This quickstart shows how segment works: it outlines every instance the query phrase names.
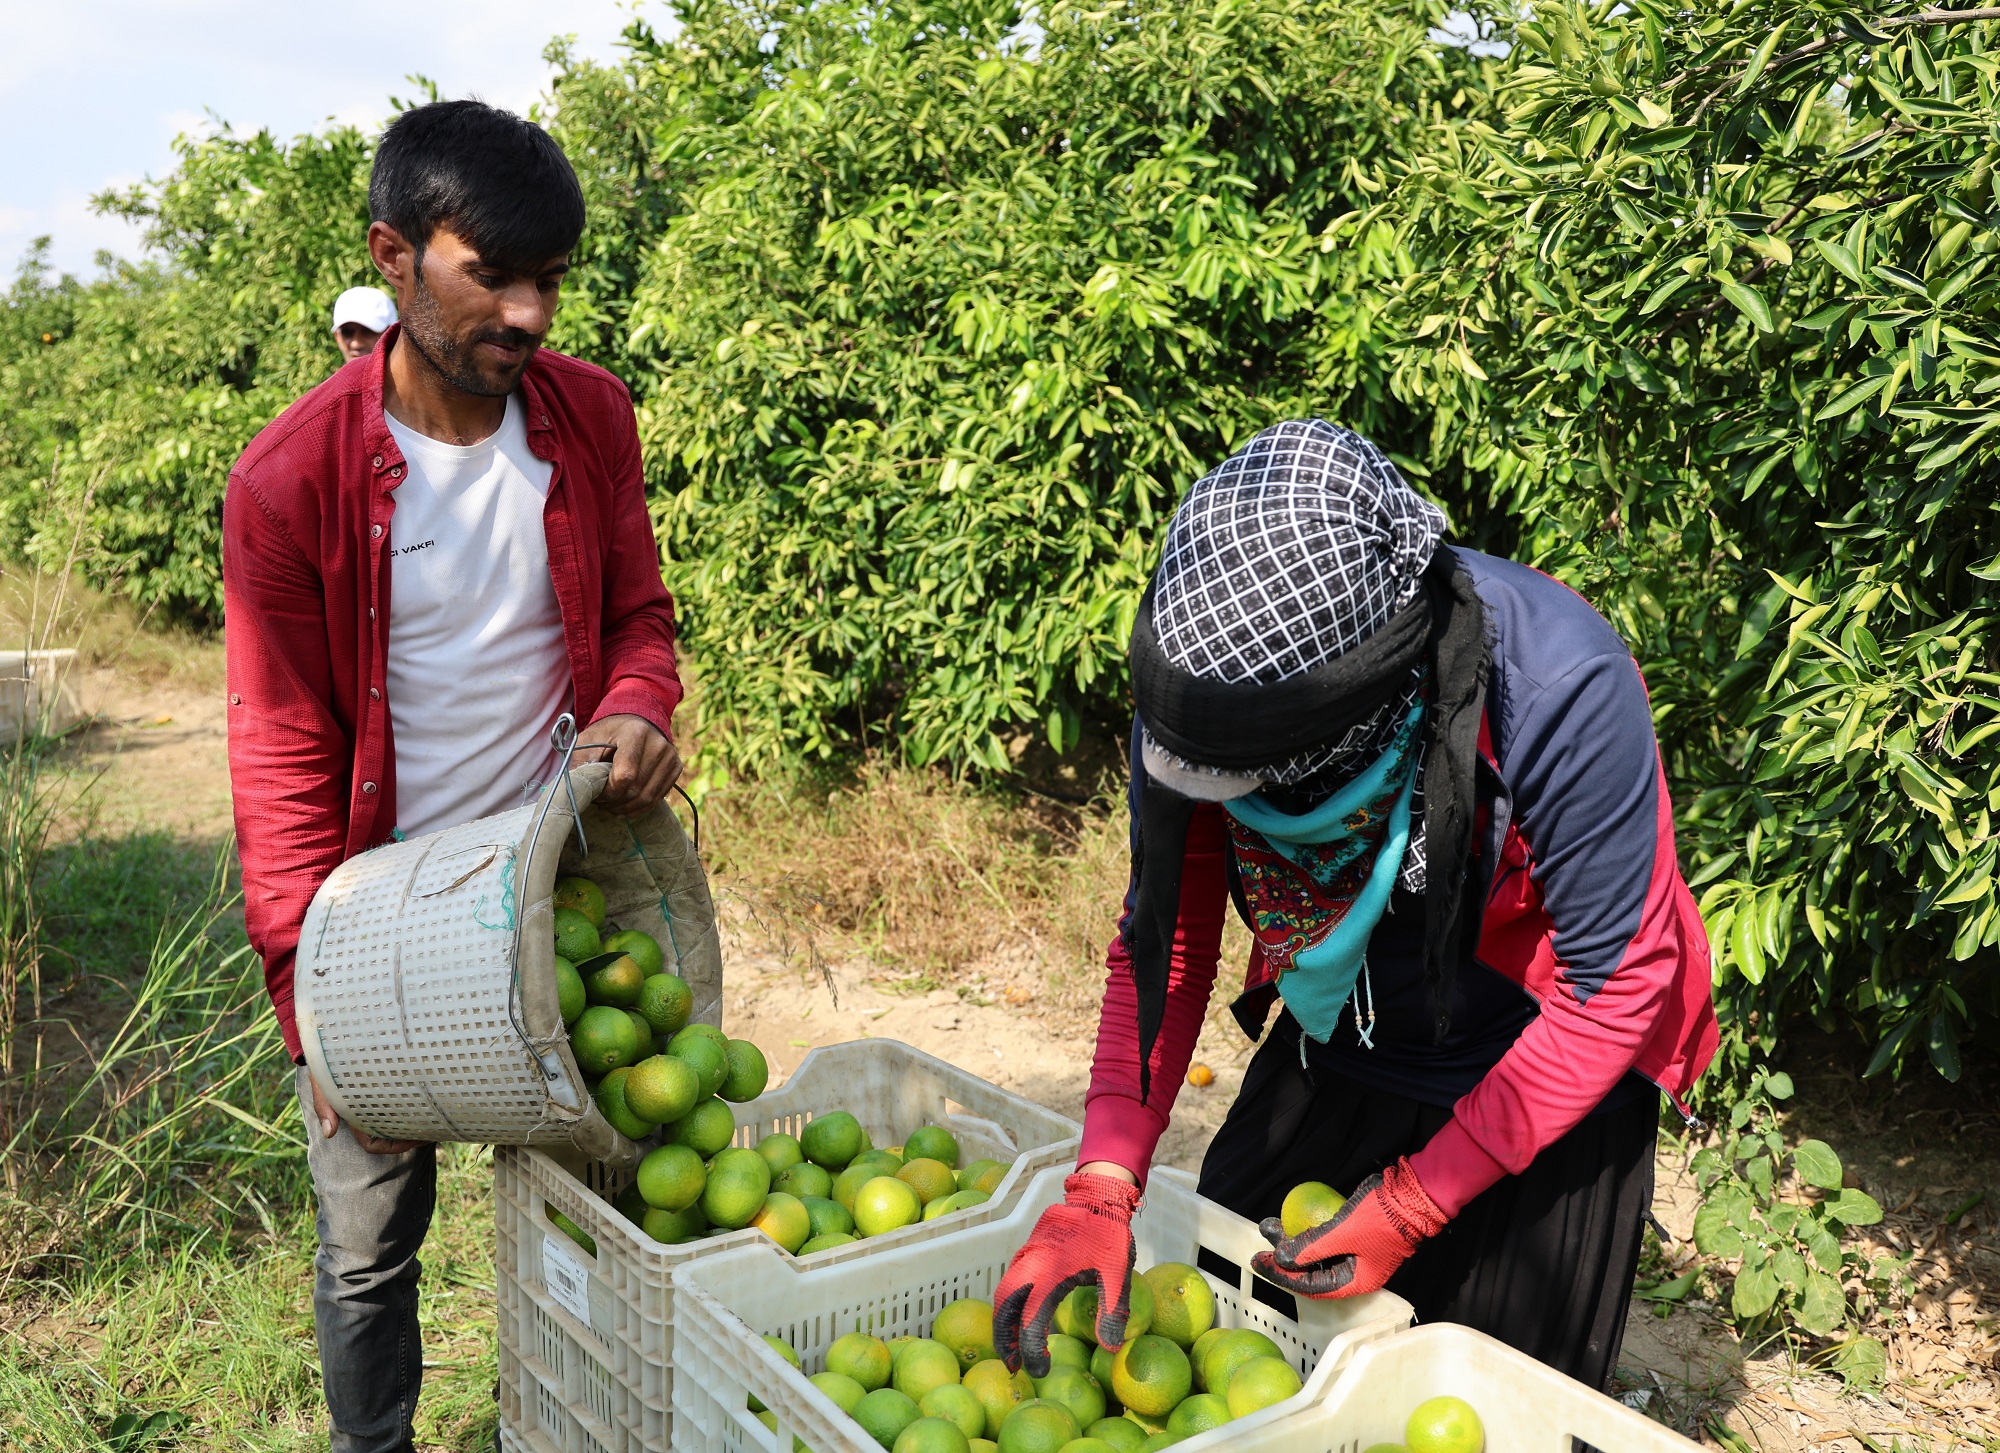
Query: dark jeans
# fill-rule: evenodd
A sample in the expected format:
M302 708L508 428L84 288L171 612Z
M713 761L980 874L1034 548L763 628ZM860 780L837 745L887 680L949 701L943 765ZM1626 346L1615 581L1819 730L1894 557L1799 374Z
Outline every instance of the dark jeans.
M419 1251L434 1213L436 1188L436 1149L427 1145L396 1156L364 1151L344 1124L331 1142L323 1137L313 1110L309 1072L301 1065L295 1076L306 1124L309 1163L316 1199L319 1249L315 1261L314 1313L324 1389L331 1421L331 1453L402 1453L413 1448L412 1423L423 1377L418 1309Z
M1648 1085L1645 1094L1620 1093L1541 1153L1520 1176L1508 1176L1469 1203L1439 1236L1424 1243L1388 1282L1388 1289L1411 1301L1420 1321L1470 1325L1594 1388L1604 1388L1615 1371L1647 1212L1651 1204L1659 1099ZM1200 1193L1253 1220L1275 1215L1291 1185L1318 1179L1344 1191L1397 1159L1420 1149L1450 1117L1450 1111L1365 1086L1325 1067L1301 1068L1295 1037L1279 1032L1254 1057L1242 1091L1205 1157Z

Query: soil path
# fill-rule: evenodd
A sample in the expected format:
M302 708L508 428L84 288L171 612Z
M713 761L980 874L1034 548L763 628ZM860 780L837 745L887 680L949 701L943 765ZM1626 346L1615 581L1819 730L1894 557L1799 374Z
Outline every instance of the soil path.
M1836 1380L1795 1362L1782 1343L1745 1348L1706 1302L1684 1303L1664 1318L1637 1302L1627 1325L1619 1388L1627 1401L1731 1453L1881 1453L1890 1448L2000 1448L2000 1238L2000 1212L1991 1201L1947 1224L1950 1210L1993 1179L2000 1155L2000 1116L1968 1123L1961 1105L1956 1123L1931 1125L1877 1125L1859 1109L1818 1133L1861 1170L1866 1187L1894 1210L1875 1238L1881 1254L1918 1252L1911 1269L1923 1287L1891 1331L1892 1381L1881 1396L1848 1396ZM1029 962L1010 965L1004 952L965 975L981 992L897 993L860 960L811 971L773 951L746 913L730 912L725 1015L730 1029L764 1047L778 1080L814 1047L866 1036L899 1039L1080 1119L1093 1037L1086 1021L1062 1022L1033 1013L1039 977ZM199 691L96 671L82 682L86 705L101 721L74 741L76 761L100 774L95 821L101 827L161 829L210 845L231 829L222 691ZM1196 1056L1216 1074L1211 1087L1183 1089L1160 1159L1193 1169L1240 1086L1250 1049L1220 1008L1209 1019ZM1684 1261L1697 1197L1680 1157L1662 1149L1655 1212L1671 1235L1670 1265ZM1853 1071L1834 1067L1824 1085L1802 1080L1801 1106L1827 1096L1855 1107Z

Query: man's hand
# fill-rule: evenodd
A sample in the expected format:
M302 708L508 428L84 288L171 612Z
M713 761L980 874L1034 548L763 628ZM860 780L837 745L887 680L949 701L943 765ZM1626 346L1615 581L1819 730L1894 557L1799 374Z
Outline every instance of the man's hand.
M591 724L577 739L578 753L589 747L610 748L583 760L610 762L611 776L597 803L619 816L635 817L657 806L679 778L682 764L675 743L644 718L628 714L607 716Z
M385 1140L376 1138L358 1126L350 1124L348 1128L359 1145L368 1152L379 1154L401 1154L416 1148L426 1142L410 1140ZM324 1139L331 1140L339 1133L342 1122L314 1078L309 1075L312 1085L313 1109Z

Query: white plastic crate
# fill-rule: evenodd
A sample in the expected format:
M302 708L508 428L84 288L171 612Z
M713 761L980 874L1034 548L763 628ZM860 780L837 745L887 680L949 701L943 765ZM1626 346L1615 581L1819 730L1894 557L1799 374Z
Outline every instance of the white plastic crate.
M1409 1414L1424 1400L1445 1394L1462 1398L1478 1412L1485 1427L1487 1453L1573 1453L1578 1442L1604 1453L1693 1453L1699 1445L1613 1400L1482 1333L1452 1324L1431 1324L1360 1348L1344 1367L1323 1402L1296 1419L1283 1453L1360 1453L1378 1443L1401 1443Z
M816 1115L844 1109L858 1117L877 1145L898 1144L923 1123L947 1126L959 1140L963 1159L1011 1159L1013 1165L989 1202L977 1207L800 1259L789 1257L756 1231L742 1230L675 1247L654 1243L607 1204L630 1180L631 1172L592 1162L569 1165L528 1147L495 1151L496 1262L502 1431L520 1447L542 1453L666 1453L670 1399L677 1366L675 1267L739 1248L759 1245L799 1269L822 1270L953 1234L1006 1214L1044 1170L1054 1167L1058 1178L1076 1159L1081 1129L1074 1122L907 1045L887 1040L865 1040L814 1050L782 1086L737 1109L736 1144L753 1145L767 1133L796 1133ZM547 1216L553 1207L597 1242L595 1257L579 1249Z
M301 1040L313 1077L342 1118L388 1138L575 1147L596 1158L636 1162L640 1149L609 1126L587 1093L562 1021L554 970L551 891L559 875L583 874L605 891L607 922L648 932L660 942L668 964L693 990L692 1018L719 1023L722 972L712 902L699 860L674 814L662 804L640 818L624 819L594 806L611 769L588 764L549 784L540 803L372 850L342 863L319 888L303 920L295 976L295 1004Z
M1044 1208L1061 1200L1065 1168L1042 1172L1009 1214L950 1239L910 1245L811 1274L764 1246L751 1246L683 1266L674 1275L681 1324L673 1405L676 1453L791 1453L794 1435L818 1453L881 1453L874 1441L806 1379L824 1368L826 1350L836 1338L859 1328L882 1338L927 1334L939 1309L962 1297L988 1298ZM1139 1269L1167 1260L1196 1264L1217 1294L1218 1326L1251 1327L1270 1335L1302 1373L1306 1385L1290 1399L1175 1446L1187 1450L1285 1449L1283 1431L1299 1413L1320 1399L1355 1349L1410 1325L1410 1305L1389 1292L1332 1301L1298 1300L1252 1277L1250 1261L1269 1246L1254 1224L1199 1196L1187 1174L1157 1167L1133 1227ZM787 1341L798 1354L805 1371L794 1369L760 1339L766 1333ZM773 1432L747 1410L752 1393L776 1414L779 1430Z

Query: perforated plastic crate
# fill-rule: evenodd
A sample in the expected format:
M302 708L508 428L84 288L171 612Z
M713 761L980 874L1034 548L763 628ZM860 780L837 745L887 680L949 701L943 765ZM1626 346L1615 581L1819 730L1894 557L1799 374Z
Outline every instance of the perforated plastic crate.
M1573 1453L1579 1444L1603 1453L1693 1453L1700 1445L1484 1334L1453 1324L1431 1324L1360 1348L1343 1368L1324 1400L1294 1420L1282 1453L1358 1453L1379 1443L1402 1443L1409 1414L1424 1400L1445 1394L1462 1398L1478 1412L1486 1430L1486 1453Z
M594 806L610 768L589 764L550 784L540 803L363 853L338 867L317 892L303 921L295 977L297 1021L311 1073L341 1117L388 1138L575 1147L601 1159L637 1161L639 1148L612 1129L588 1095L561 1019L554 969L551 892L559 875L583 874L605 891L607 922L648 932L660 942L669 968L690 982L695 1020L720 1022L721 966L711 896L698 858L674 814L663 805L636 819L618 817Z
M743 1230L675 1247L652 1242L607 1204L630 1180L631 1172L595 1163L562 1164L545 1152L516 1146L495 1151L496 1261L502 1430L521 1447L550 1453L665 1453L670 1401L677 1368L675 1267L753 1244L811 1273L948 1236L1006 1214L1042 1172L1055 1166L1057 1179L1078 1154L1080 1129L1074 1122L905 1044L868 1039L814 1050L785 1084L737 1110L736 1144L753 1145L767 1133L796 1133L815 1116L843 1109L859 1118L877 1144L898 1144L921 1124L942 1124L954 1132L966 1160L987 1156L1014 1162L990 1201L977 1207L800 1259L783 1254L757 1231ZM567 1217L597 1242L595 1255L583 1251L548 1218L551 1209Z
M795 1435L818 1453L881 1453L871 1438L806 1379L824 1368L826 1350L836 1338L859 1328L882 1338L927 1334L938 1311L960 1297L988 1298L1043 1209L1062 1198L1063 1168L1042 1172L1008 1214L947 1240L919 1243L811 1274L765 1246L754 1245L682 1266L674 1273L681 1321L673 1402L673 1447L681 1453L790 1453ZM1409 1325L1410 1305L1388 1292L1334 1301L1300 1301L1252 1277L1248 1264L1268 1244L1252 1223L1199 1196L1186 1173L1156 1168L1133 1228L1139 1268L1170 1260L1196 1264L1217 1294L1218 1326L1254 1328L1273 1338L1306 1379L1302 1391L1290 1399L1175 1446L1189 1451L1286 1448L1282 1431L1297 1414L1321 1398L1355 1349ZM760 1339L777 1335L797 1352L805 1371L794 1369ZM769 1429L747 1410L752 1393L776 1414L778 1431Z

